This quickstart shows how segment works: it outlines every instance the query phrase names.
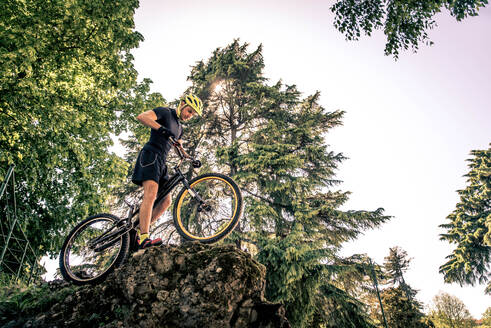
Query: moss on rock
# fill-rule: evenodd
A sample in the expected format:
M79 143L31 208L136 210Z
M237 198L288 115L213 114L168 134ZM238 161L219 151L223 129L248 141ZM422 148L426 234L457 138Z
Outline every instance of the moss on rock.
M10 327L162 327L289 327L281 305L268 303L264 300L265 278L265 267L252 259L250 255L230 245L211 246L198 243L186 243L178 247L169 246L149 249L135 253L130 258L127 263L113 273L102 283L96 286L70 287L63 287L52 294L52 301L41 304L34 301L28 311L10 307L8 314L3 310L5 303L0 303L0 325L6 325ZM40 298L45 297L46 290L40 289L36 294Z

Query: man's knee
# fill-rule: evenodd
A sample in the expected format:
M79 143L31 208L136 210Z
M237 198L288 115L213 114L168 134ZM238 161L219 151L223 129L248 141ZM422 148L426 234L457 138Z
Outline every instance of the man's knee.
M144 192L144 197L143 195L144 200L150 200L154 201L156 197L158 189L158 185L155 181L151 180L149 180L143 182Z
M170 195L168 195L160 201L158 205L158 210L164 210L168 208L170 204L171 200Z

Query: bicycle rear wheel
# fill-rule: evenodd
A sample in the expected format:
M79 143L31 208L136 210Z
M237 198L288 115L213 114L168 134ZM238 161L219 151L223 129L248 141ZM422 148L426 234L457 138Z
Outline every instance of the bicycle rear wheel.
M204 243L213 243L218 241L227 236L236 226L242 213L242 197L240 189L232 179L224 175L215 173L211 173L196 177L189 182L191 189L183 188L178 195L175 202L173 210L173 216L175 227L178 232L184 239L192 241L198 241Z
M101 281L117 267L123 263L128 252L129 242L129 234L127 233L115 238L111 238L105 241L100 241L101 236L107 236L111 233L120 229L114 224L121 220L114 215L102 213L92 216L79 223L69 234L64 243L60 252L59 260L61 273L65 280L73 282L74 284L81 285L89 283L97 283Z

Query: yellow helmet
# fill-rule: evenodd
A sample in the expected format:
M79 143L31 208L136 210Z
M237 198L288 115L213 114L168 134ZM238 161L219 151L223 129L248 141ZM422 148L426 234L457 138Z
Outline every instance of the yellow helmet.
M183 100L184 102L195 110L199 116L202 116L202 112L203 106L202 102L200 98L192 94L189 94L185 96Z

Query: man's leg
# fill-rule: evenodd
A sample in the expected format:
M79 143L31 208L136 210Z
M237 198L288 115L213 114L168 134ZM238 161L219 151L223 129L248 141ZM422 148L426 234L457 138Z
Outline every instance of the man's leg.
M158 183L152 180L148 180L143 182L144 194L142 204L139 213L139 221L140 231L142 234L149 233L149 230L151 219L153 205L155 201L158 189Z
M171 203L171 196L169 193L160 203L156 205L152 212L152 217L150 225L154 223L169 207Z

